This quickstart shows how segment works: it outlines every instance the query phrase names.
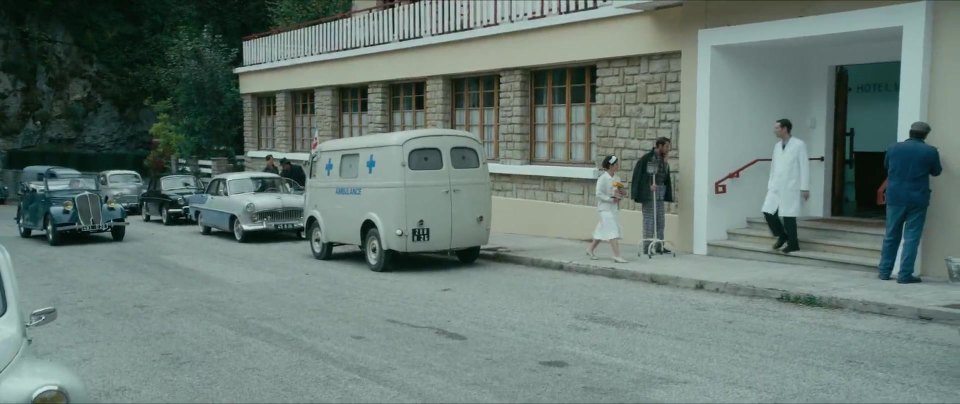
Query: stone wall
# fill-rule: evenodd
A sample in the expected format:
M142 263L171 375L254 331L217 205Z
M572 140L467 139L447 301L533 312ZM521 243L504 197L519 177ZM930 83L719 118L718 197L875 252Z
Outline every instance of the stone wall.
M314 92L315 110L315 117L318 130L318 135L321 142L339 137L340 124L339 111L339 92L336 88L330 87L316 88Z
M500 162L504 164L527 164L530 158L530 72L526 70L510 70L500 72L499 96L500 100L499 119L500 124L499 133L499 146Z
M276 93L275 129L275 151L288 152L292 151L292 107L292 94L288 91Z
M450 79L445 77L434 77L427 80L425 86L425 124L427 128L451 128L452 123L451 119L452 103L452 83Z
M680 53L638 56L596 61L597 75L596 101L592 106L596 111L596 118L591 124L591 139L597 147L597 156L593 156L593 164L598 166L604 155L614 154L621 158L619 176L629 187L634 165L641 156L652 149L657 137L671 138L673 147L669 157L674 185L674 195L679 201L677 178L680 105ZM499 115L500 125L499 151L501 164L528 164L530 160L530 135L531 131L530 100L531 69L513 69L500 71ZM493 175L493 193L498 196L593 206L596 202L594 194L595 180L547 178L510 175ZM452 86L450 77L430 77L426 84L426 127L451 127ZM339 133L338 92L335 88L319 88L315 90L316 114L322 140L337 138ZM368 134L387 132L389 128L389 82L368 84ZM290 130L287 110L289 92L277 93L277 151L289 151ZM247 150L256 150L256 133L254 98L247 95L244 99L244 130ZM246 164L248 169L263 169L262 159L250 159ZM628 200L621 203L621 209L639 209L634 202ZM677 203L668 204L667 212L675 213L677 209Z
M386 133L389 129L389 85L386 83L371 83L368 88L368 110L369 122L366 133L368 134L381 133Z

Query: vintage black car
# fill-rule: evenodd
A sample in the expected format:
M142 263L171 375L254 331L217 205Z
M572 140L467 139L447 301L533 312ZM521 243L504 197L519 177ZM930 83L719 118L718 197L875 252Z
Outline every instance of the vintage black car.
M49 245L60 245L64 233L83 234L110 232L114 241L124 240L126 225L126 211L114 201L108 201L99 188L99 183L95 175L86 175L69 168L45 166L31 166L24 168L18 192L21 196L15 219L17 223L20 237L29 238L34 230L44 230Z
M187 197L202 192L200 181L192 175L174 174L150 178L145 192L140 195L140 207L141 215L144 221L150 221L151 216L160 216L164 225L171 225L177 220L187 218L188 206Z

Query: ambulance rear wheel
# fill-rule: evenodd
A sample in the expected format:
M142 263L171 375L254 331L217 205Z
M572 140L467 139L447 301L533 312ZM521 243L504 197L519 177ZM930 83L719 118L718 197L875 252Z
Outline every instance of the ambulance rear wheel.
M377 272L382 272L388 270L392 256L392 251L386 250L383 246L379 232L375 227L368 230L364 239L364 256L371 270Z
M470 264L474 262L479 258L481 248L478 246L456 251L456 254L460 262L466 264Z

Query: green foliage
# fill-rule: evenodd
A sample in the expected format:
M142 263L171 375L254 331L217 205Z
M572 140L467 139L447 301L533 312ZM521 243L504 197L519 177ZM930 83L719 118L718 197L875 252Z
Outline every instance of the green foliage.
M305 22L348 12L352 9L352 0L268 0L269 12L272 28L282 28L291 26Z
M180 133L170 114L172 107L169 100L165 100L151 105L153 109L159 113L157 121L151 127L149 131L154 143L154 147L146 158L144 164L151 174L158 174L164 172L167 162L170 161L171 157L178 153L185 142L184 134Z
M239 50L229 47L220 35L216 34L207 26L198 32L181 31L174 39L166 54L166 64L161 70L161 82L169 92L172 105L173 120L179 132L183 134L184 140L178 151L186 156L215 156L232 152L232 146L242 139L241 132L242 112L236 77L232 71L232 63Z

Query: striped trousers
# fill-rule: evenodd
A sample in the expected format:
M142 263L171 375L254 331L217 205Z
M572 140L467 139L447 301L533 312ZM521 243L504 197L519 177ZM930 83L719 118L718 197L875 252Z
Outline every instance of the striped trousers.
M652 239L655 238L665 240L664 234L665 224L665 219L664 198L666 189L666 185L658 185L656 189L655 201L642 204L643 224L643 237ZM645 252L650 242L643 242L643 248ZM654 230L656 227L656 236L654 236ZM656 226L653 224L656 220Z

